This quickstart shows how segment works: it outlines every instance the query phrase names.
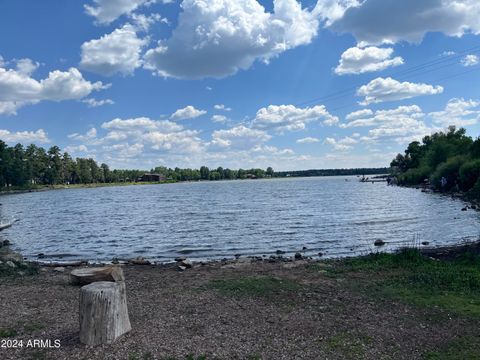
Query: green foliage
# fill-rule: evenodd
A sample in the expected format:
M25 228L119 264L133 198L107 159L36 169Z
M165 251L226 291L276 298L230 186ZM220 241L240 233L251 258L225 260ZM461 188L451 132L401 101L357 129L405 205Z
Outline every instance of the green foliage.
M447 187L441 190L460 190L467 191L471 190L479 177L480 173L480 139L474 140L465 134L465 128L457 129L451 125L446 132L439 132L423 138L422 143L416 141L409 144L404 154L398 154L392 161L391 165L397 175L398 183L402 185L414 185L422 183L428 178L436 189L441 189L440 181L443 176L447 181ZM471 191L471 198L480 199L480 195L479 191Z
M357 258L344 260L330 271L337 275L345 273L363 273L371 279L371 273L380 274L379 279L373 286L370 282L368 292L373 295L385 295L420 306L430 307L434 306L446 309L457 314L480 317L480 256L467 248L458 254L454 259L442 261L424 257L418 249L405 249L393 254L379 253Z
M436 169L433 173L430 178L431 183L438 188L442 187L440 183L443 176L447 181L445 190L449 190L452 188L458 183L459 173L460 168L464 164L466 160L466 156L455 156L448 159L444 162L438 165Z
M398 183L402 185L413 185L421 183L425 180L423 179L428 179L431 172L431 169L427 166L422 166L418 168L412 168L407 170L403 173L398 176Z
M10 147L4 142L0 140L0 188L19 189L31 189L43 186L114 183L130 183L137 182L145 172L141 170L111 170L107 164L98 165L93 158L80 158L74 159L67 153L62 154L59 147L53 146L47 150L32 144L25 148L20 144ZM161 166L151 170L151 173L156 173L162 175L169 181L227 180L251 178L263 178L267 175L272 176L274 172L272 168L265 170L261 169L239 170L224 169L219 166L215 171L203 166L199 169L182 169L178 168L172 169Z
M480 350L480 339L477 337L468 336L464 337L457 338L447 343L443 348L438 351L430 352L423 354L423 359L428 360L475 360L479 358Z
M253 296L254 297L268 297L283 292L295 291L299 289L299 284L286 279L279 279L271 277L253 277L251 278L247 278L214 280L210 282L209 286L223 294L228 295Z
M17 335L17 331L15 329L7 328L0 328L0 338L3 338L14 337Z
M476 159L467 162L462 165L459 171L460 185L462 190L467 190L471 189L480 178L480 159Z

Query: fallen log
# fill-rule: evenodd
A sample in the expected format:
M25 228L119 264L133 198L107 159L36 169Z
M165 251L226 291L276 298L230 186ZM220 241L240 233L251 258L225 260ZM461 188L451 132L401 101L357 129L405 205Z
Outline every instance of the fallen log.
M93 283L82 287L80 293L79 313L80 329L80 341L84 344L93 346L112 343L121 336L131 330L131 325L129 320L126 296L125 281L115 282L102 281Z
M115 282L124 281L125 279L123 271L120 267L116 266L110 266L101 268L97 267L75 269L70 273L70 281L72 285L87 285L96 282L100 282L104 281L109 282Z

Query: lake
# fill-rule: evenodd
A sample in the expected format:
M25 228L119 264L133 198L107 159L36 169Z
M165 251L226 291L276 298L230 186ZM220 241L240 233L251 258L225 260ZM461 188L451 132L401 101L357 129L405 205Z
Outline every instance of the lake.
M363 254L375 250L373 244L378 238L388 242L382 249L389 251L399 247L427 241L436 246L478 239L480 232L480 213L470 210L465 212L460 209L466 205L462 201L413 189L387 186L383 183L360 183L356 177L316 177L237 181L205 182L61 190L10 195L0 197L2 216L21 219L13 227L0 233L1 238L10 240L27 258L35 259L39 253L45 254L44 260L70 260L109 261L114 257L125 259L141 256L159 262L168 262L181 255L197 260L232 258L235 254L269 256L279 250L285 251L287 256L301 250L304 255L317 256L320 251L328 258Z

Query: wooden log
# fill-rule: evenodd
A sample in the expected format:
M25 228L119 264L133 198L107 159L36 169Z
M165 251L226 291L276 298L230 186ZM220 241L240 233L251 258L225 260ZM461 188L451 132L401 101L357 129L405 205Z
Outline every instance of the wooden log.
M75 269L71 272L70 276L70 280L71 284L81 286L90 284L94 282L105 281L112 282L125 281L123 271L120 267L116 266L108 266L110 267L94 268L85 268Z
M131 330L131 325L129 320L126 296L126 290L124 280L119 282L97 282L81 287L79 309L80 331L80 341L84 344L93 346L112 343L121 336Z

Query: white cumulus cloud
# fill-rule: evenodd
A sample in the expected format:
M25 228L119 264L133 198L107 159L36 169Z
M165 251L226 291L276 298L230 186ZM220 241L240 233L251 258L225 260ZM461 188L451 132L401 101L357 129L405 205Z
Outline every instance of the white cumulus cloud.
M50 72L47 78L39 80L34 79L31 75L33 62L29 62L25 61L19 68L17 62L17 69L8 69L0 66L0 114L15 114L18 109L23 106L36 103L47 100L53 101L78 100L88 96L91 92L107 88L108 87L100 82L93 83L85 80L79 70L75 68L71 68L67 71L61 71L57 70Z
M393 43L404 41L419 43L428 32L440 32L450 36L455 36L459 37L467 33L480 34L480 2L476 0L372 0L361 1L331 0L319 0L317 7L319 12L323 14L323 17L328 19L326 25L335 31L353 34L358 41L370 44ZM328 9L338 9L335 11L328 11ZM329 7L322 4L329 3Z
M357 96L361 96L365 99L360 103L363 105L368 105L373 103L377 103L407 99L419 96L439 94L443 92L443 86L434 86L422 83L400 82L389 77L387 78L383 78L379 77L369 82L368 84L364 85L357 90Z
M462 65L466 67L478 65L480 62L480 57L476 55L470 54L471 55L467 55L461 60Z
M93 5L83 5L87 14L95 18L96 22L99 24L106 25L112 22L121 16L130 14L143 5L149 5L159 1L157 0L93 0ZM174 0L163 0L162 3L169 3Z
M400 57L396 57L392 58L393 50L392 48L382 48L371 46L365 48L353 47L346 50L342 55L338 65L335 69L335 73L339 75L354 74L359 74L369 72L381 71L387 68L402 65L405 61Z
M452 125L459 127L463 127L476 124L480 121L480 102L470 99L469 101L462 98L454 98L449 100L444 110L436 112L429 113L429 116L433 118L434 123L440 126L445 127Z
M253 127L261 129L274 129L278 131L293 131L304 130L309 122L320 121L324 124L328 126L336 124L338 122L338 118L329 113L323 105L317 105L312 107L300 108L293 105L268 105L270 106L258 110L255 118L253 121Z
M0 132L0 140L9 143L21 143L25 144L34 143L49 143L50 141L46 132L42 129L35 131L28 131L10 132L9 130L5 130L1 129Z
M181 5L182 9L177 25L169 39L159 42L158 46L147 51L145 58L147 68L162 76L193 79L209 77L221 78L236 73L239 69L249 69L257 59L266 62L285 51L311 42L318 32L318 18L308 10L304 10L296 0L273 0L273 13L266 12L263 6L255 0L216 0L212 2L196 0L184 0Z
M206 114L208 112L204 110L197 109L193 106L189 105L184 108L176 110L171 116L170 118L173 120L183 120L196 118Z
M99 39L94 39L82 44L81 49L81 57L80 68L106 76L111 76L117 73L125 75L129 75L133 74L134 70L142 65L140 56L142 49L146 45L148 41L137 36L136 30L131 24L126 24L121 28L115 29L112 33L104 35Z
M303 144L316 143L320 141L318 138L310 137L306 137L304 138L298 139L297 138L296 143Z

